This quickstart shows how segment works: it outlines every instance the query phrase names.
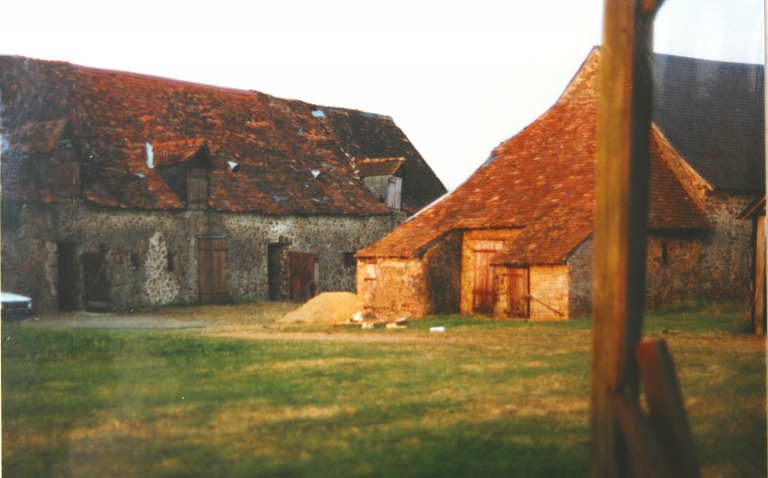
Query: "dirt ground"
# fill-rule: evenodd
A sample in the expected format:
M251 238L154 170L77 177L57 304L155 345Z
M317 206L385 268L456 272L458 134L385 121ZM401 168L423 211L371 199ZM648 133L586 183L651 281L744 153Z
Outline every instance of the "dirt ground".
M368 342L412 341L420 338L401 334L355 333L335 333L334 323L344 322L354 314L354 301L350 300L349 293L324 293L306 304L296 304L276 302L265 302L230 305L214 305L160 308L112 313L72 312L50 312L34 315L21 321L16 325L24 327L67 328L76 329L145 330L188 330L204 335L261 340L322 340Z

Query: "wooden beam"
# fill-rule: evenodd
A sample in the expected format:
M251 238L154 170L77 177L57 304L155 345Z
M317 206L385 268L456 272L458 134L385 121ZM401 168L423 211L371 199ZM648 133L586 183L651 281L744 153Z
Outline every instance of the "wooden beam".
M672 358L664 340L643 342L637 348L637 354L641 380L649 411L649 419L655 434L656 441L663 449L668 458L668 463L674 476L681 478L700 478L700 473L682 395Z
M629 452L611 407L611 397L618 393L636 401L638 394L638 373L634 351L640 340L642 332L642 314L645 284L646 230L650 143L651 85L649 52L652 21L661 1L649 0L605 0L603 40L600 63L595 227L594 240L595 256L593 274L593 323L590 421L592 445L592 475L596 477L622 477L631 475Z
M633 457L638 478L682 478L678 475L673 474L667 456L656 438L654 431L647 416L643 414L638 403L622 395L615 394L610 396L610 403L614 414Z

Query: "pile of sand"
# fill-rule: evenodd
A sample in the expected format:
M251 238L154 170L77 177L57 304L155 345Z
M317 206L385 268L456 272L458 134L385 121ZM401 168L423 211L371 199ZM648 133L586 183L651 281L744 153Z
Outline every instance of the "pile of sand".
M349 292L323 292L309 301L298 309L288 313L276 322L281 323L327 323L329 324L343 322L353 317L358 308L358 300L356 294Z

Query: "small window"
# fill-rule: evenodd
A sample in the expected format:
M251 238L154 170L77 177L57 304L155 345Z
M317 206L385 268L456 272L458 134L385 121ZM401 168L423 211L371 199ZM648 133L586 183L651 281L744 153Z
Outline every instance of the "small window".
M8 230L15 229L21 226L22 222L21 212L24 207L22 203L15 202L7 200L3 200L0 204L2 205L2 211L0 214L2 228Z
M175 255L172 251L167 251L167 271L169 272L173 272L175 268Z
M661 243L660 258L662 267L663 266L668 266L669 264L669 247L668 242L665 241Z
M344 251L343 256L344 266L348 268L354 267L356 266L355 251Z

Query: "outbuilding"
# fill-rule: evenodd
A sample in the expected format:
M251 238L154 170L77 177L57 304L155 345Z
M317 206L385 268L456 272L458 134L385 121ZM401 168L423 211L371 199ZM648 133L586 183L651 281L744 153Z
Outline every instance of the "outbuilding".
M7 56L0 58L0 89L2 93L2 288L31 296L38 309L111 310L174 304L264 300L304 300L322 290L355 290L354 253L379 239L410 215L446 192L443 184L389 116L277 98L260 92L231 89L70 64ZM391 176L397 178L396 198L380 197L379 191L366 185L365 165L388 162L397 157Z
M412 217L381 240L358 253L358 293L369 312L384 316L418 316L456 312L544 320L573 318L590 312L594 249L592 241L596 152L597 84L600 50L594 49L554 106L522 131L497 147L489 158L462 186ZM652 307L697 298L744 298L749 290L751 229L737 218L739 212L764 193L764 137L762 113L763 77L762 66L724 63L661 55L654 55L655 106L651 140L646 302Z

